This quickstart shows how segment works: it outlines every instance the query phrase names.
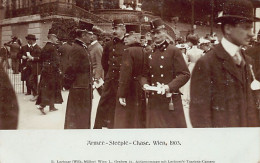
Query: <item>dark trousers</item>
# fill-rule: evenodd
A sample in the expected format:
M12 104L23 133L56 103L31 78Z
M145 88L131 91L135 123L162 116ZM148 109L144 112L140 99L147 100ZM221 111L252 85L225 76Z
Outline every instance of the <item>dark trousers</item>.
M38 94L37 91L38 93L37 88L37 75L36 74L32 74L30 75L28 80L30 89L32 90L33 96L36 96Z
M104 127L113 128L114 124L114 118L115 114L116 102L118 101L117 94L118 84L118 80L111 80L109 81L105 81L102 93L97 110L97 112L95 122L94 129L102 129L102 127Z
M14 73L19 73L19 59L13 58L12 59L12 69Z

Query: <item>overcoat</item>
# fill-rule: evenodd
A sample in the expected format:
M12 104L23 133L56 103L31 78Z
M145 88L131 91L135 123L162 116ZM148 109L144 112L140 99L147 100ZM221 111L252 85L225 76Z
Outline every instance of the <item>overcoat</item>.
M69 65L65 73L65 77L64 81L67 85L67 78L72 78L71 85L69 91L65 120L65 129L90 129L91 104L92 102L92 86L91 88L92 80L92 73L90 57L85 45L82 41L76 39L75 43L73 44L69 53L70 54L69 59Z
M185 128L186 126L181 96L179 90L190 78L190 74L187 66L182 55L180 50L166 41L165 41L159 46L155 47L155 49L148 53L145 58L145 61L143 77L141 79L142 85L147 84L152 86L156 86L158 82L169 86L170 90L173 94L170 98L165 95L159 95L155 92L150 92L148 100L147 113L146 119L147 121L146 128Z
M252 64L249 57L242 54L246 63L241 69L235 64L232 58L225 50L221 44L218 44L204 56L198 60L193 70L191 81L191 92L190 115L191 122L193 127L254 127L259 126L259 121L258 112L250 85L252 81L252 75L249 68L249 64Z
M63 44L59 47L58 51L60 54L60 68L62 72L62 73L66 73L65 72L69 64L69 56L70 50L72 46L68 43L67 42Z
M119 98L126 98L126 107L119 104L116 106L115 115L115 119L114 128L145 128L145 123L146 111L145 113L146 106L145 95L139 80L141 76L143 71L144 59L144 51L143 47L136 45L132 45L131 47L127 48L124 55L123 54L122 64L120 72L118 95Z
M117 94L119 79L120 68L123 54L125 50L128 46L124 45L123 39L121 40L117 38L114 38L114 39L107 43L104 48L103 54L101 59L101 63L104 71L105 77L105 81L103 89L100 100L98 105L95 123L94 128L96 129L100 129L104 126L107 126L109 128L113 128L116 103L118 102Z
M61 72L59 69L59 58L57 49L57 45L54 44L50 42L47 42L43 49L42 49L40 57L35 57L35 61L41 62L42 64L41 76L39 86L39 95L36 102L37 105L48 105L52 103L62 103L63 101L61 93L61 86L60 82Z
M1 64L0 66L0 130L15 129L17 129L18 121L18 104L15 92L14 93L13 87L10 81L8 76L5 72Z

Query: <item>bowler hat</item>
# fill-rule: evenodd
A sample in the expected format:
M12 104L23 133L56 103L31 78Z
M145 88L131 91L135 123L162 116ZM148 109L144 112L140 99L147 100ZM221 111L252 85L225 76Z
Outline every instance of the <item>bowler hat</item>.
M216 21L218 23L235 23L243 21L250 22L260 21L260 19L255 17L254 14L254 10L252 2L248 0L226 0L228 1L224 4L223 11L223 15L217 18Z
M125 25L122 19L117 19L113 20L112 26L114 27L122 25L124 26Z
M79 21L79 24L77 30L80 31L85 31L91 34L93 34L93 26L95 26L91 23L83 22L84 21Z
M126 25L126 35L129 35L133 33L141 33L141 30L140 25L134 25L130 24L132 25Z
M156 19L150 22L151 31L153 32L157 30L165 28L165 23L161 20L163 19Z
M28 40L36 40L36 36L32 34L28 34L25 38Z

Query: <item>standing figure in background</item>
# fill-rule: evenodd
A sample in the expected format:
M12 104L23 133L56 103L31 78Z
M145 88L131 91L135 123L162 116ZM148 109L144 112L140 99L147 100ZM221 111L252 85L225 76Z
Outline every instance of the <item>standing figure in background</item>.
M184 60L180 50L173 45L169 44L166 40L167 38L165 26L164 22L160 18L150 22L152 33L153 39L155 46L151 53L147 54L144 60L144 68L143 75L141 79L141 82L144 90L147 91L152 90L149 88L153 88L153 92L150 92L148 99L147 113L146 120L147 121L146 126L148 128L186 128L187 126L185 120L184 112L182 102L181 95L178 89L183 86L189 79L190 75L188 68Z
M98 81L99 82L101 82L101 79L104 80L104 72L102 67L101 60L103 52L103 48L99 42L98 40L98 36L96 35L100 34L96 29L93 34L91 36L91 42L88 48L89 52L91 56L91 58L93 69L93 74L94 82L97 82L99 85ZM97 90L99 94L100 96L102 92L102 86L100 86Z
M62 96L61 93L61 85L60 80L61 76L61 72L59 68L59 56L57 48L57 43L58 39L56 33L56 32L51 29L50 29L48 33L48 41L41 51L41 53L40 57L29 57L29 60L33 61L37 61L41 63L42 65L41 76L39 86L39 95L37 99L36 104L40 106L36 107L41 111L41 113L45 115L44 109L48 104L49 106L49 111L55 111L59 110L55 108L54 104L59 104L63 102Z
M129 46L123 55L122 61L122 65L120 70L119 87L118 89L119 105L117 105L115 112L115 119L114 128L145 128L146 121L145 120L146 114L145 109L146 111L146 101L144 92L140 83L140 79L142 75L144 62L144 48L140 45L141 31L140 25L126 25L126 34L124 39L125 45Z
M12 85L7 74L6 74L4 69L1 64L0 67L0 130L17 129L18 123L18 115L19 111L17 99Z
M76 38L69 53L69 65L65 73L64 78L64 83L65 89L69 89L69 93L66 112L64 129L90 129L90 123L92 104L92 73L91 58L89 53L87 47L91 42L92 30L93 24L88 23L80 21L79 24L79 28L75 30Z
M111 41L107 43L104 49L101 61L102 66L104 70L105 80L103 91L101 96L97 110L97 113L95 122L94 129L100 129L103 127L113 128L116 103L118 103L117 92L118 89L120 68L122 60L122 56L124 52L127 47L124 43L124 36L126 31L124 23L121 19L117 19L113 21L113 31L114 37Z
M12 40L7 43L3 44L6 46L10 47L10 53L12 62L11 64L13 72L13 74L18 74L19 72L19 58L18 60L17 55L19 52L21 47L21 43L19 39L15 36L12 36Z
M187 45L192 48L188 49L186 54L188 58L189 63L188 66L190 72L192 77L192 72L195 65L198 59L203 56L203 50L199 49L198 46L198 40L199 40L198 36L194 34L191 34L187 36ZM188 105L190 101L190 79L183 87L183 99L185 103L186 104Z
M254 21L260 21L259 18L254 17L254 8L252 2L247 0L227 0L224 5L222 16L217 18L216 23L221 23L221 29L224 37L222 38L221 42L205 55L198 60L193 70L191 80L191 91L190 114L191 123L193 127L197 128L212 127L210 128L223 127L259 127L259 111L256 106L256 102L253 93L252 89L250 86L253 80L253 75L249 68L254 66L249 56L246 56L242 48L250 43L251 38L254 36L252 32Z

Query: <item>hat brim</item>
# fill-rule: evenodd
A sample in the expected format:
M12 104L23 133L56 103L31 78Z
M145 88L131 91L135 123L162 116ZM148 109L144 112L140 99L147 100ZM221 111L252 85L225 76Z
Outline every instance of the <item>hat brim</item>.
M93 35L94 33L91 31L84 29L77 29L77 31L85 32Z
M221 16L215 19L216 24L217 23L230 22L237 22L241 21L242 23L242 21L249 22L259 22L260 20L260 18L254 17L250 18L241 16L233 15L225 15Z
M37 38L25 37L27 41L28 40L37 40Z
M161 29L165 29L165 25L161 25L156 28L154 29L151 29L151 32L155 32L161 30Z

